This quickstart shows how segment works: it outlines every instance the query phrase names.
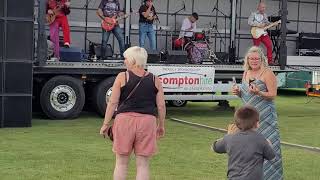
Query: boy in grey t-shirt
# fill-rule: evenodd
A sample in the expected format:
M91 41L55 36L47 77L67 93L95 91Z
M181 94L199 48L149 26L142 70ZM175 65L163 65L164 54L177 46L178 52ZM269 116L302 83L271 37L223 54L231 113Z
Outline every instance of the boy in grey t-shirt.
M235 111L235 123L239 130L237 133L225 135L222 139L215 141L212 147L213 150L218 153L227 153L229 157L228 164L228 169L227 176L229 180L263 180L263 165L264 159L271 160L275 157L275 153L270 144L263 136L254 130L259 127L259 113L252 107L248 106L244 106Z

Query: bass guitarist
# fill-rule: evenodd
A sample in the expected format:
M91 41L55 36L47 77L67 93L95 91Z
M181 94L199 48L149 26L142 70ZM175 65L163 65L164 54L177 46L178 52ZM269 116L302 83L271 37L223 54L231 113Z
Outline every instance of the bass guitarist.
M98 8L97 13L98 17L99 17L104 21L106 16L107 17L114 18L114 19L118 16L124 15L122 14L124 13L120 11L120 4L118 0L101 0L101 2ZM120 50L120 54L122 58L123 57L123 53L125 49L125 44L124 40L123 33L118 23L117 23L115 27L110 31L106 31L106 30L102 28L102 34L101 53L101 58L104 59L105 57L107 44L109 37L111 33L112 32L118 41Z
M46 8L47 16L47 20L49 24L50 30L50 40L53 42L54 46L54 55L58 60L60 56L59 37L59 28L61 27L63 32L64 44L65 47L70 47L71 40L70 39L70 27L69 27L67 15L70 14L70 1L68 0L48 0L47 3L47 10Z
M270 23L265 12L266 6L264 2L261 2L258 4L257 11L251 13L250 17L249 15L248 24L252 27L256 27L263 28L269 24L271 24ZM261 42L264 44L267 50L268 65L273 64L274 64L272 58L272 42L267 32L257 39L253 38L253 42L255 46L259 46Z

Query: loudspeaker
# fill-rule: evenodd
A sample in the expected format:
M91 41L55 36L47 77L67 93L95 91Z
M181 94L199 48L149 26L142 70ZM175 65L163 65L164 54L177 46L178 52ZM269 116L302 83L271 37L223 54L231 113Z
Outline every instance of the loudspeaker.
M3 100L4 119L3 123L3 127L30 127L31 125L32 113L32 96L8 96L6 97L2 97L4 101Z
M31 126L32 112L32 66L34 42L34 35L33 31L34 25L33 12L34 14L34 0L0 0L0 127L27 127Z
M187 52L185 51L168 51L168 57L166 63L171 64L184 64L188 63Z
M0 62L2 61L3 57L4 40L4 21L0 20Z
M12 62L6 62L5 65L5 79L4 84L5 90L4 88L4 93L11 93L32 94L32 63Z
M160 56L159 51L155 50L147 50L148 56L147 62L150 63L159 63L160 61Z
M34 11L33 13L34 3L36 1L32 0L7 0L7 16L9 17L13 17L24 18L33 19ZM2 1L4 0L0 0Z
M0 62L0 96L3 92L3 73L4 71L3 66L3 62Z
M3 121L4 123L3 117L4 113L3 112L3 104L2 100L3 98L4 97L0 96L0 128L4 127L3 126Z
M4 0L0 0L0 18L3 17L4 17L4 7L5 9L4 4Z
M33 53L33 22L13 21L7 21L7 37L6 41L7 45L6 57L7 61L9 60L13 61L18 60L25 60L32 61Z

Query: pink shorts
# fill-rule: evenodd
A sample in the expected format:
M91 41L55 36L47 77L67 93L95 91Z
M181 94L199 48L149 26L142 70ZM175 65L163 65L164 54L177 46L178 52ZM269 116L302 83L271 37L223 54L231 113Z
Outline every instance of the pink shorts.
M114 138L113 147L113 152L123 155L130 155L133 149L136 155L145 156L151 156L155 154L157 150L156 133L157 128L156 117L152 115L143 114L131 112L123 113L117 115L114 122L113 131Z

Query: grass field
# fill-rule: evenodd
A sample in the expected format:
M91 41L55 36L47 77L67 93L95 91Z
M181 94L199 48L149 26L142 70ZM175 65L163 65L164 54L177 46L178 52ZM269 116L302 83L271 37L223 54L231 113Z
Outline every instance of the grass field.
M36 180L40 179L65 180L81 179L86 180L97 179L95 180L112 179L112 174L114 162L114 158L111 148L111 143L101 138L98 133L102 119L92 114L83 114L79 119L68 121L53 121L34 118L32 128L0 129L0 180ZM210 151L210 146L213 140L222 136L223 134L173 122L168 120L166 126L167 136L159 142L159 154L151 160L152 179L161 180L215 180L226 179L227 156L216 154ZM279 117L280 132L282 140L294 143L320 147L319 137L320 121L319 105L320 99L315 99L306 105L307 100L304 96L290 95L283 95L276 100ZM320 153L282 146L282 150L284 165L285 179L292 180L320 180ZM191 103L183 108L168 108L168 116L218 127L225 127L232 118L232 111L217 111L214 103ZM130 167L128 179L134 179L135 171L132 160ZM230 102L236 107L240 105L239 100Z

